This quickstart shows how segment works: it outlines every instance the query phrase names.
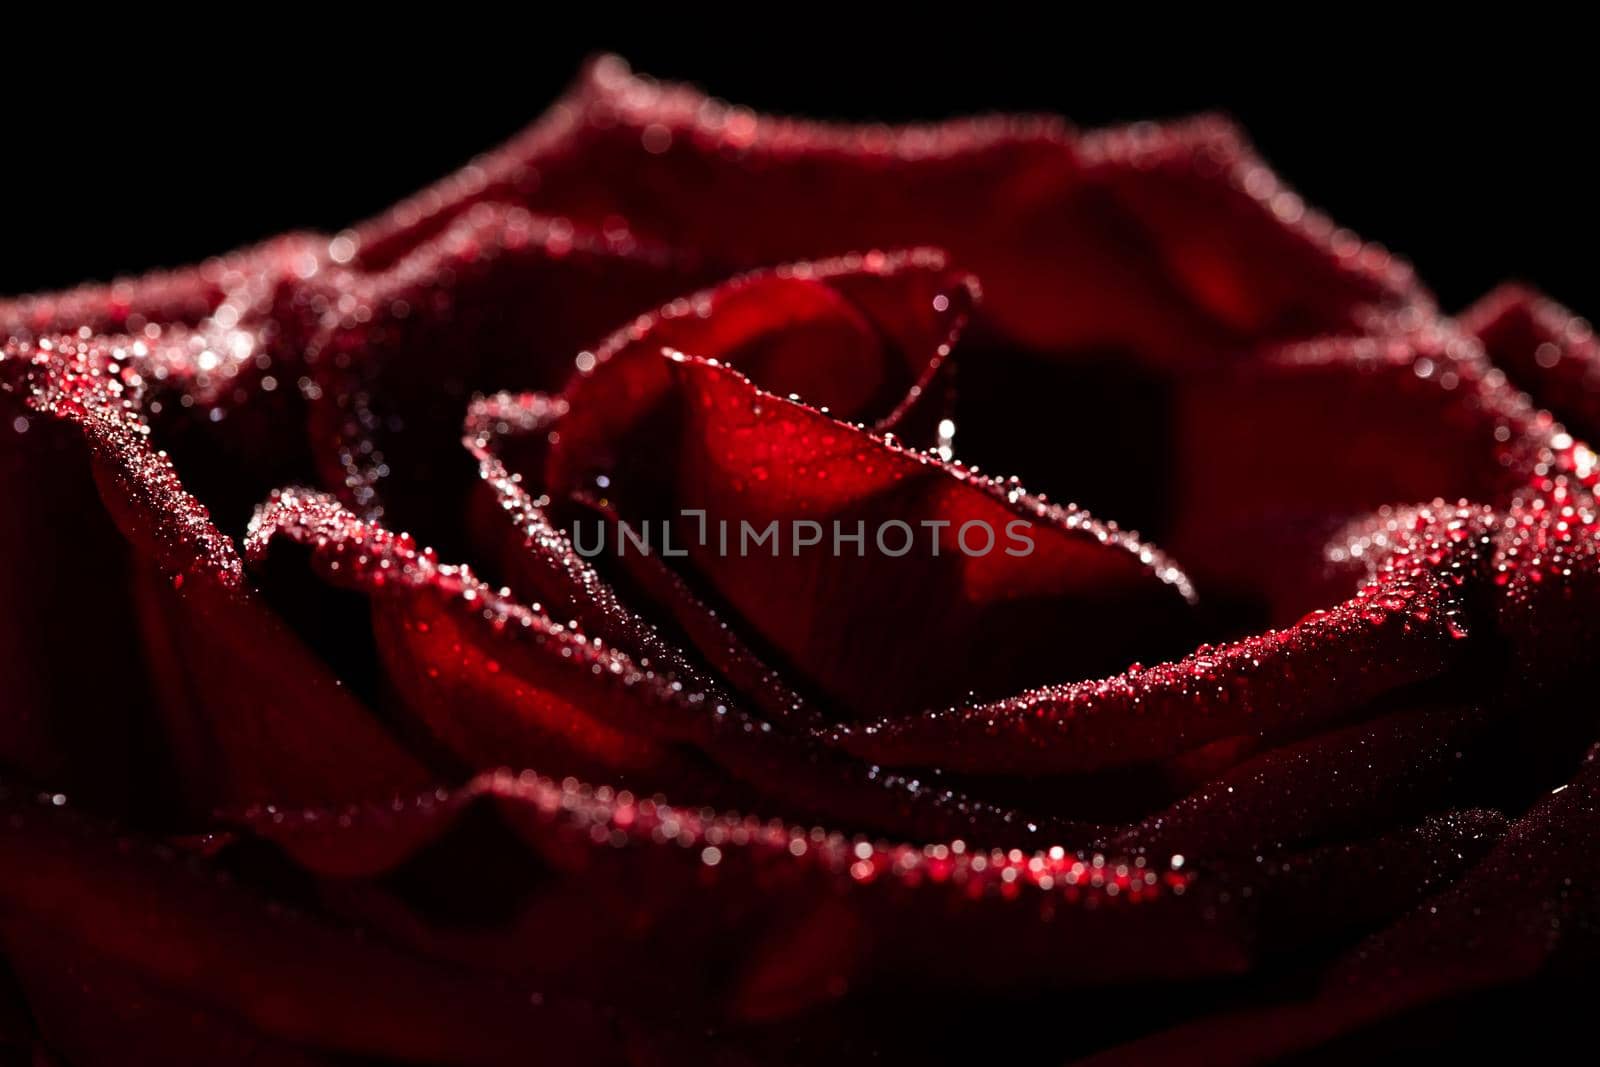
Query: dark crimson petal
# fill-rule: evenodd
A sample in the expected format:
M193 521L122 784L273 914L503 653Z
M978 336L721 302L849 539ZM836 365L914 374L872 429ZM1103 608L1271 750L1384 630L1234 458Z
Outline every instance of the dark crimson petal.
M1526 773L1517 763L1533 763L1535 771L1565 764L1564 781L1512 822L1495 848L1459 878L1348 953L1329 971L1315 994L1283 1005L1207 1018L1117 1051L1118 1057L1157 1058L1179 1049L1221 1062L1260 1063L1343 1036L1342 1048L1386 1047L1414 1021L1419 1033L1436 1037L1440 1020L1472 1019L1487 1005L1558 1006L1600 959L1600 943L1586 914L1596 877L1599 748L1589 747L1572 774L1570 744L1574 737L1592 737L1599 726L1587 693L1595 661L1594 605L1600 597L1600 557L1596 553L1593 455L1582 445L1566 444L1540 465L1547 472L1530 495L1498 520L1489 559L1494 591L1492 620L1512 653L1506 667L1511 691L1540 712L1533 745L1504 749L1501 767L1511 778ZM1560 1011L1541 1011L1540 1017L1562 1033L1572 1020Z
M1424 914L1434 907L1427 894L1451 885L1497 846L1506 833L1506 819L1497 812L1467 810L1428 820L1420 826L1358 844L1318 850L1280 862L1257 864L1254 877L1232 870L1235 888L1249 887L1251 897L1260 901L1258 918L1265 946L1293 950L1309 939L1330 942L1423 901L1413 914ZM1306 1051L1374 1023L1401 1007L1389 981L1331 983L1316 997L1204 1012L1186 1022L1077 1062L1110 1067L1123 1063L1188 1059L1221 1064L1259 1064L1283 1062L1292 1053ZM1431 1050L1442 1043L1439 1022L1418 1035ZM1393 1051L1380 1041L1373 1053ZM1335 914L1341 919L1330 929L1329 918ZM1404 982L1404 970L1390 977ZM1365 946L1350 957L1365 956Z
M196 267L150 274L105 285L93 284L66 291L0 300L0 337L35 338L87 328L91 334L142 334L147 326L199 326L224 304L234 302L242 292L262 288L271 289L316 274L325 257L325 242L309 234L290 234L210 260Z
M43 929L13 929L8 936L0 935L0 944L19 961L17 969L25 978L40 1020L39 1028L72 1064L204 1065L237 1062L288 1067L330 1067L339 1061L257 1032L223 1012L198 1007L192 998L173 993L131 966L102 958L69 940ZM15 1063L50 1064L56 1060L19 1060Z
M554 612L581 618L590 633L606 637L635 653L662 659L661 641L640 635L639 624L580 560L504 466L503 453L517 472L543 469L543 438L561 415L578 406L585 415L559 423L568 450L601 454L650 445L627 436L653 426L652 413L671 395L672 383L659 351L671 347L738 366L772 392L800 392L838 417L897 427L926 392L950 351L977 295L973 278L948 268L941 252L916 250L902 253L874 253L758 271L672 303L620 330L580 360L580 367L559 399L504 393L474 405L468 416L467 445L480 462L480 477L493 489L498 505L523 532L522 544L507 547L503 523L486 523L492 553L516 585L520 579ZM799 700L668 569L651 559L630 561L637 579L655 592L700 652L767 715L789 718ZM599 590L608 603L593 603ZM685 673L680 657L672 670Z
M157 441L173 453L184 472L187 487L227 523L230 514L242 520L269 486L310 475L306 450L280 428L303 420L301 355L330 299L324 280L332 264L328 241L310 235L292 234L190 267L66 292L0 302L0 335L23 346L59 335L118 351L125 382Z
M1600 937L1586 915L1600 872L1600 750L1591 748L1577 774L1513 823L1496 849L1457 884L1353 952L1329 978L1328 989L1335 996L1344 988L1365 987L1383 991L1391 1009L1405 1004L1523 981L1549 970L1564 975L1590 974L1600 956Z
M1408 815L1417 816L1438 807L1440 796L1460 776L1463 746L1483 735L1487 714L1480 709L1425 707L1395 713L1268 751L1221 774L1198 791L1122 833L1112 843L1113 850L1145 849L1216 858L1243 853L1256 854L1365 831Z
M1348 943L1348 938L1405 912L1462 877L1496 846L1508 828L1505 816L1491 809L1452 810L1347 842L1284 853L1268 853L1217 865L1219 879L1227 882L1231 894L1249 901L1261 960L1294 960L1305 949Z
M1470 523L1452 521L1442 532L1437 526L1436 508L1383 509L1375 518L1346 532L1330 553L1335 560L1377 556L1399 549L1416 565L1437 571L1471 597L1471 585L1482 584L1477 611L1501 645L1489 651L1510 656L1501 666L1501 681L1511 693L1558 693L1586 670L1600 636L1593 607L1600 602L1600 515L1593 489L1600 477L1600 461L1589 447L1560 432L1535 437L1531 443L1547 443L1533 453L1537 473L1511 506L1503 511L1482 510ZM1422 552L1414 542L1419 531L1427 536ZM1589 720L1580 717L1569 721L1585 729Z
M865 246L939 245L975 271L993 293L984 317L1009 337L1039 348L1130 347L1171 365L1222 354L1252 339L1361 330L1378 314L1428 303L1405 268L1303 207L1221 118L1078 134L1058 120L1036 117L979 119L901 128L839 126L754 115L686 89L634 77L618 58L596 61L573 91L525 134L358 232L361 253L380 262L484 200L503 199L586 222L625 218L638 232L745 266L822 255Z
M970 688L993 693L1131 658L1141 637L1157 647L1182 629L1189 587L1177 568L1136 539L1074 510L1054 508L1011 487L898 446L803 406L762 392L731 370L686 355L662 355L673 379L678 431L604 475L620 513L631 522L675 522L675 539L696 576L737 613L742 627L782 655L785 665L852 717L900 713L951 700ZM797 520L836 522L848 533L860 523L870 540L884 523L899 522L913 534L909 554L896 558L828 552L745 556L717 549L722 521L738 536L743 522L756 531ZM563 434L549 452L549 481L559 492L586 492L603 463ZM704 544L683 512L705 512ZM976 524L969 556L958 543L967 524ZM1019 529L1033 539L1031 552L1015 539Z
M23 397L31 411L68 423L81 432L104 507L135 550L131 579L152 682L171 751L182 773L181 792L198 808L276 798L287 802L328 803L420 787L427 777L243 584L240 562L231 540L215 528L206 509L186 492L169 459L150 445L147 425L138 409L141 381L135 368L125 367L121 348L63 337L30 347L9 346L0 365L7 389ZM142 678L124 680L137 697Z
M475 402L469 410L463 442L479 464L479 477L490 501L475 532L512 586L554 618L574 620L583 631L624 650L642 665L657 664L700 687L715 687L649 623L625 607L607 583L573 547L567 535L552 523L545 508L529 494L521 475L509 472L501 453L531 453L541 459L532 466L541 468L545 439L568 409L566 401L537 394L499 394ZM691 642L734 687L754 700L760 712L779 721L799 716L803 702L768 668L666 568L646 567L636 576L671 606L674 618Z
M428 782L431 774L380 723L260 600L248 593L222 591L204 580L188 581L180 590L153 574L137 578L148 660L165 719L170 745L181 766L183 787L197 808L272 800L284 803L331 803L343 799L380 797Z
M763 662L740 637L736 631L690 589L685 581L658 557L635 555L618 560L643 602L661 609L687 641L729 685L749 698L763 714L788 725L814 729L827 721L823 714L787 685L782 675ZM613 523L619 518L616 512L585 496L578 499L603 521Z
M575 626L562 625L484 585L466 568L440 564L410 538L358 520L326 495L286 490L276 494L253 521L248 549L259 560L279 535L309 546L316 566L328 580L368 593L382 663L412 714L460 760L473 770L509 765L554 767L565 773L603 772L614 780L655 788L671 783L708 802L729 793L685 745L702 750L739 784L730 796L741 799L756 791L790 811L813 812L876 827L933 835L982 830L1028 841L1047 829L1068 829L965 797L952 790L857 764L808 739L778 734L771 724L746 714L646 626L630 623L608 589L549 528L527 543L547 580L569 582L567 604L636 648L638 659Z
M205 574L228 589L240 586L242 569L231 541L211 524L209 513L185 491L168 458L149 444L149 432L139 407L143 384L137 370L123 366L129 352L116 342L65 336L41 339L35 344L8 342L0 366L6 391L20 397L31 411L75 425L84 436L94 461L93 472L107 507L131 541L169 573Z
M672 759L672 754L643 727L647 720L673 715L695 715L706 694L672 687L673 679L639 667L625 655L501 596L478 580L467 568L439 564L431 550L419 550L414 539L362 522L327 495L286 490L275 494L252 521L248 546L253 558L262 559L277 536L310 546L314 564L328 580L372 594L374 626L384 664L411 711L458 757L476 769L507 762L533 764L555 759L575 762L573 770L638 771Z
M1185 659L1130 671L1116 677L1048 687L990 704L960 706L909 717L892 717L840 731L840 744L864 756L894 766L937 765L948 769L1036 773L1086 770L1168 757L1235 734L1273 734L1358 717L1371 700L1400 687L1442 674L1465 653L1471 620L1459 586L1471 575L1485 576L1493 514L1485 509L1440 505L1401 517L1384 528L1382 545L1366 544L1377 572L1355 597L1329 611L1317 611L1293 626L1216 648L1204 647Z
M960 1031L1004 1032L1014 1057L1032 1055L1020 1021L1054 1059L1223 1005L1271 1001L1116 1051L1119 1059L1265 1060L1336 1038L1327 1059L1459 1018L1580 1001L1600 957L1595 928L1595 650L1600 647L1600 459L1534 402L1586 437L1599 423L1592 336L1565 312L1521 290L1498 293L1457 324L1440 318L1402 265L1306 211L1223 122L1209 119L1080 135L1051 119L990 119L919 128L843 127L759 117L602 62L531 132L369 225L332 238L290 237L185 272L0 304L3 398L0 532L0 599L50 606L45 620L0 620L0 762L141 805L179 779L193 805L226 804L237 831L184 840L182 847L275 874L428 965L258 916L112 840L0 800L0 1059L34 1028L76 1062L258 1061L704 1059L615 1020L565 1016L553 1045L523 1027L532 996L592 996L768 1059L967 1059ZM432 781L244 584L226 529L267 486L311 478L307 450L364 519L383 512L454 550L469 487L485 552L514 589L497 592L316 498L290 531L320 567L367 596L388 684L475 769L507 760L667 787L674 799L783 814L781 825L505 773L398 802ZM704 501L737 519L752 499L765 516L854 520L1021 508L1069 545L1044 560L932 559L901 589L856 560L612 557L590 568L559 529L575 513L657 520ZM957 408L897 405L898 394L946 401L955 365L944 358L967 284L934 260L816 277L780 267L638 319L560 401L506 393L474 407L469 432L480 479L452 445L459 411L477 390L556 387L581 343L708 276L808 255L927 243L948 247L992 289ZM1192 647L1181 605L1138 564L1184 579L1133 538L976 477L975 460L1138 523L1187 562L1221 634L1302 622L1155 667L1013 695L1020 686L1095 676ZM960 423L966 470L889 448L844 421L924 440L940 415ZM1074 814L1104 794L1132 795L1117 827L1034 821L1031 805ZM1070 1000L1095 1033L1039 1032L1036 1015L1108 979L1142 984ZM822 414L758 393L722 366L662 360L661 346L732 364L770 394L796 393ZM170 736L153 759L140 732L151 680ZM306 404L317 410L308 447L271 447ZM896 846L792 825L811 820L916 839ZM721 397L762 409L748 424L695 406ZM5 1013L8 970L26 987L27 1026ZM823 435L870 443L865 461L820 446ZM873 483L878 468L904 470L906 489Z
M1170 470L1173 518L1163 540L1192 568L1201 587L1246 590L1264 599L1276 624L1343 595L1344 587L1322 581L1320 549L1341 525L1381 505L1439 498L1503 504L1531 478L1552 428L1488 363L1478 345L1454 331L1431 327L1406 336L1318 342L1287 348L1184 385L1177 393L1175 435L1179 444Z
M1513 385L1528 392L1535 403L1554 412L1573 431L1589 441L1600 439L1600 346L1590 325L1556 302L1520 285L1505 285L1486 296L1460 317L1461 328L1481 340L1493 364L1508 375Z
M663 249L616 229L583 229L506 205L482 205L378 274L346 273L336 284L323 328L306 352L315 386L310 419L311 443L323 483L336 488L342 500L370 518L384 515L384 504L401 509L394 520L440 538L457 533L449 523L463 512L472 474L457 446L462 415L473 393L508 388L554 388L567 378L578 346L664 299L704 281L707 273L692 254Z
M134 796L155 794L149 780L162 776L160 768L140 767L141 723L148 711L133 599L124 579L130 550L100 503L83 437L74 427L32 411L20 397L0 390L0 604L7 606L0 613L0 764L35 781L52 783L100 804L127 811Z
M1507 514L1495 540L1494 583L1499 596L1497 625L1512 649L1515 670L1527 689L1537 692L1570 684L1585 686L1584 671L1593 661L1600 630L1600 511L1594 495L1600 460L1589 447L1561 433L1554 442L1562 447L1547 455L1546 473L1534 491Z
M37 1045L37 1035L25 1002L20 991L0 960L0 1062L23 1064L35 1055L45 1064L49 1063L42 1048Z
M653 556L624 558L636 594L666 610L684 638L770 721L754 720L732 706L713 720L718 729L687 736L732 775L756 788L777 810L810 812L827 820L934 836L953 831L988 832L1009 840L1033 840L1052 831L1069 840L1090 840L1097 828L1033 817L975 801L951 789L844 761L793 735L794 729L815 731L825 720L750 651L734 630L689 590L682 579ZM520 476L507 473L501 452L521 453L525 466L539 467L544 446L568 409L564 401L534 394L498 395L473 404L467 421L465 443L480 463L480 475L491 497L492 511L481 516L480 535L515 587L556 617L575 620L583 630L627 651L637 663L662 668L697 686L712 684L652 627L630 612L598 573L574 549L566 534L554 527L541 504L529 495Z
M1457 881L1345 955L1312 997L1273 1007L1205 1018L1122 1049L1107 1062L1161 1057L1164 1052L1200 1050L1209 1062L1263 1063L1361 1030L1374 1030L1380 1048L1386 1043L1376 1026L1433 1008L1437 1021L1451 1003L1467 1014L1473 1011L1471 995L1497 991L1501 996L1486 1003L1517 1004L1516 990L1542 978L1556 983L1533 990L1534 1004L1560 993L1562 983L1582 982L1600 956L1600 942L1585 914L1599 871L1600 822L1597 818L1596 753L1592 750L1576 776L1511 824L1494 849ZM1580 1033L1573 1019L1563 1014L1550 1017L1558 1035ZM1437 1037L1437 1022L1423 1031Z
M672 1003L685 994L695 1012L770 1019L834 998L843 990L938 980L969 989L1092 984L1138 976L1228 973L1237 966L1236 930L1216 915L1202 876L1154 857L1125 860L1061 850L990 852L959 841L921 846L890 844L734 815L716 816L619 791L503 773L485 776L451 795L422 797L415 805L317 813L242 812L239 825L278 843L291 857L338 888L360 880L377 883L434 855L451 836L466 833L467 816L485 802L556 879L540 885L507 925L455 931L387 915L419 948L518 973L552 972L596 995L627 995ZM481 858L466 869L435 872L446 878L473 878Z
M770 393L797 395L839 419L892 429L927 390L949 353L976 299L976 281L948 267L941 252L917 250L897 253L876 252L815 263L799 263L745 275L642 316L581 357L579 372L565 386L561 399L582 416L564 424L565 448L599 457L641 446L632 436L655 425L652 417L673 392L672 377L659 352L671 349L735 367Z
M589 1008L526 988L431 964L307 917L297 916L222 878L217 872L127 838L119 838L56 808L51 796L33 803L0 790L0 866L0 937L48 1042L80 1063L202 1063L215 1053L232 1062L323 1063L322 1054L383 1057L412 1062L485 1065L523 1063L531 1047L562 1061L624 1061L617 1024ZM116 1037L139 1042L119 1047Z

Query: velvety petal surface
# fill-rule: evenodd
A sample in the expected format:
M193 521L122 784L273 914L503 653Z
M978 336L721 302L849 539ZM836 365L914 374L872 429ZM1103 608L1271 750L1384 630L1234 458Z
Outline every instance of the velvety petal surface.
M662 447L613 467L563 438L549 453L549 482L559 493L606 483L622 517L637 524L672 523L689 568L803 679L853 716L911 710L949 699L964 689L1005 693L1048 671L1072 673L1102 668L1136 653L1135 633L1158 642L1183 628L1189 585L1175 566L1137 540L1078 511L1053 507L1020 491L901 447L797 403L764 393L731 369L691 356L666 352L658 356L675 385L675 428L662 434ZM829 551L835 530L864 536L837 555ZM809 554L794 533L796 522L811 522L816 538ZM867 545L892 523L898 523L887 549ZM737 552L719 550L724 529L741 539ZM748 539L771 528L778 534L751 552ZM1072 617L1096 619L1092 627L1058 630ZM691 529L684 513L703 515L704 533Z

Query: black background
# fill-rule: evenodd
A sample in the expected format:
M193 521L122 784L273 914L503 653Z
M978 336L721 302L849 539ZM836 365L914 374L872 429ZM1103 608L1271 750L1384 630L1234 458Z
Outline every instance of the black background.
M294 227L333 231L375 212L512 134L559 94L589 53L618 50L641 72L697 83L718 96L765 110L847 119L909 120L994 109L1062 112L1081 126L1218 109L1233 114L1286 181L1340 223L1412 260L1447 309L1460 309L1502 279L1528 280L1581 312L1600 314L1592 264L1600 227L1592 154L1596 110L1582 64L1553 53L1553 44L1577 30L1545 25L1531 42L1507 35L1467 51L1437 38L1403 42L1377 30L1313 51L1306 30L1292 43L1236 39L1228 50L1181 29L1157 45L1141 30L1018 25L991 35L970 32L929 8L916 20L933 24L939 43L894 36L857 41L845 28L820 34L725 22L689 43L640 33L602 33L574 42L507 25L418 33L403 42L324 37L310 29L269 41L224 31L202 46L176 35L85 58L72 51L0 77L0 293L16 293L181 264Z

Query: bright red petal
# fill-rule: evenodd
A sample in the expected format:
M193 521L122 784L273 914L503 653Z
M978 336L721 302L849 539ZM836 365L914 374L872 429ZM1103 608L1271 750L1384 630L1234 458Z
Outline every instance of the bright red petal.
M766 394L732 371L692 357L661 356L674 381L677 428L649 452L632 454L615 468L564 435L549 455L550 483L559 490L585 491L603 477L623 517L634 523L670 521L689 568L794 675L834 700L840 713L854 717L910 711L948 701L971 689L998 695L1053 676L1081 674L1122 662L1182 631L1188 587L1181 573L1155 551L1079 512L1051 507L1009 487L899 447L798 404ZM831 539L830 523L845 534L864 532L864 542L836 555L826 543L808 553L790 544L790 523L811 521ZM719 549L724 523L734 539L777 523L781 539L749 554ZM879 556L873 543L890 522L900 523L889 546L904 558ZM685 513L704 512L704 535Z
M597 454L637 447L640 431L653 427L674 389L669 367L658 356L666 348L732 366L771 393L797 395L839 419L895 430L932 386L977 298L974 279L947 266L942 253L921 250L901 253L871 253L756 272L674 302L632 323L580 357L580 369L562 391L563 404L581 414L561 427L568 449Z

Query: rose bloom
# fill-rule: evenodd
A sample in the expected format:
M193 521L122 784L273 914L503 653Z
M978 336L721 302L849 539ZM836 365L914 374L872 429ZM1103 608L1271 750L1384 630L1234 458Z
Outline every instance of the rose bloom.
M1600 350L1583 322L1517 288L1449 319L1405 265L1307 208L1220 118L1081 133L1052 118L989 118L885 130L762 117L601 59L526 133L377 218L336 235L292 234L182 270L0 304L0 1052L47 1064L925 1063L970 1058L1214 1063L1325 1056L1333 1063L1447 1042L1481 1052L1508 1019L1524 1044L1585 1022L1562 1007L1595 974L1600 780L1595 763L1596 507ZM871 532L897 522L919 533L908 552L726 550L694 530L802 521ZM669 524L677 552L575 552L570 531L580 523ZM958 530L1022 522L1033 551L963 552Z

